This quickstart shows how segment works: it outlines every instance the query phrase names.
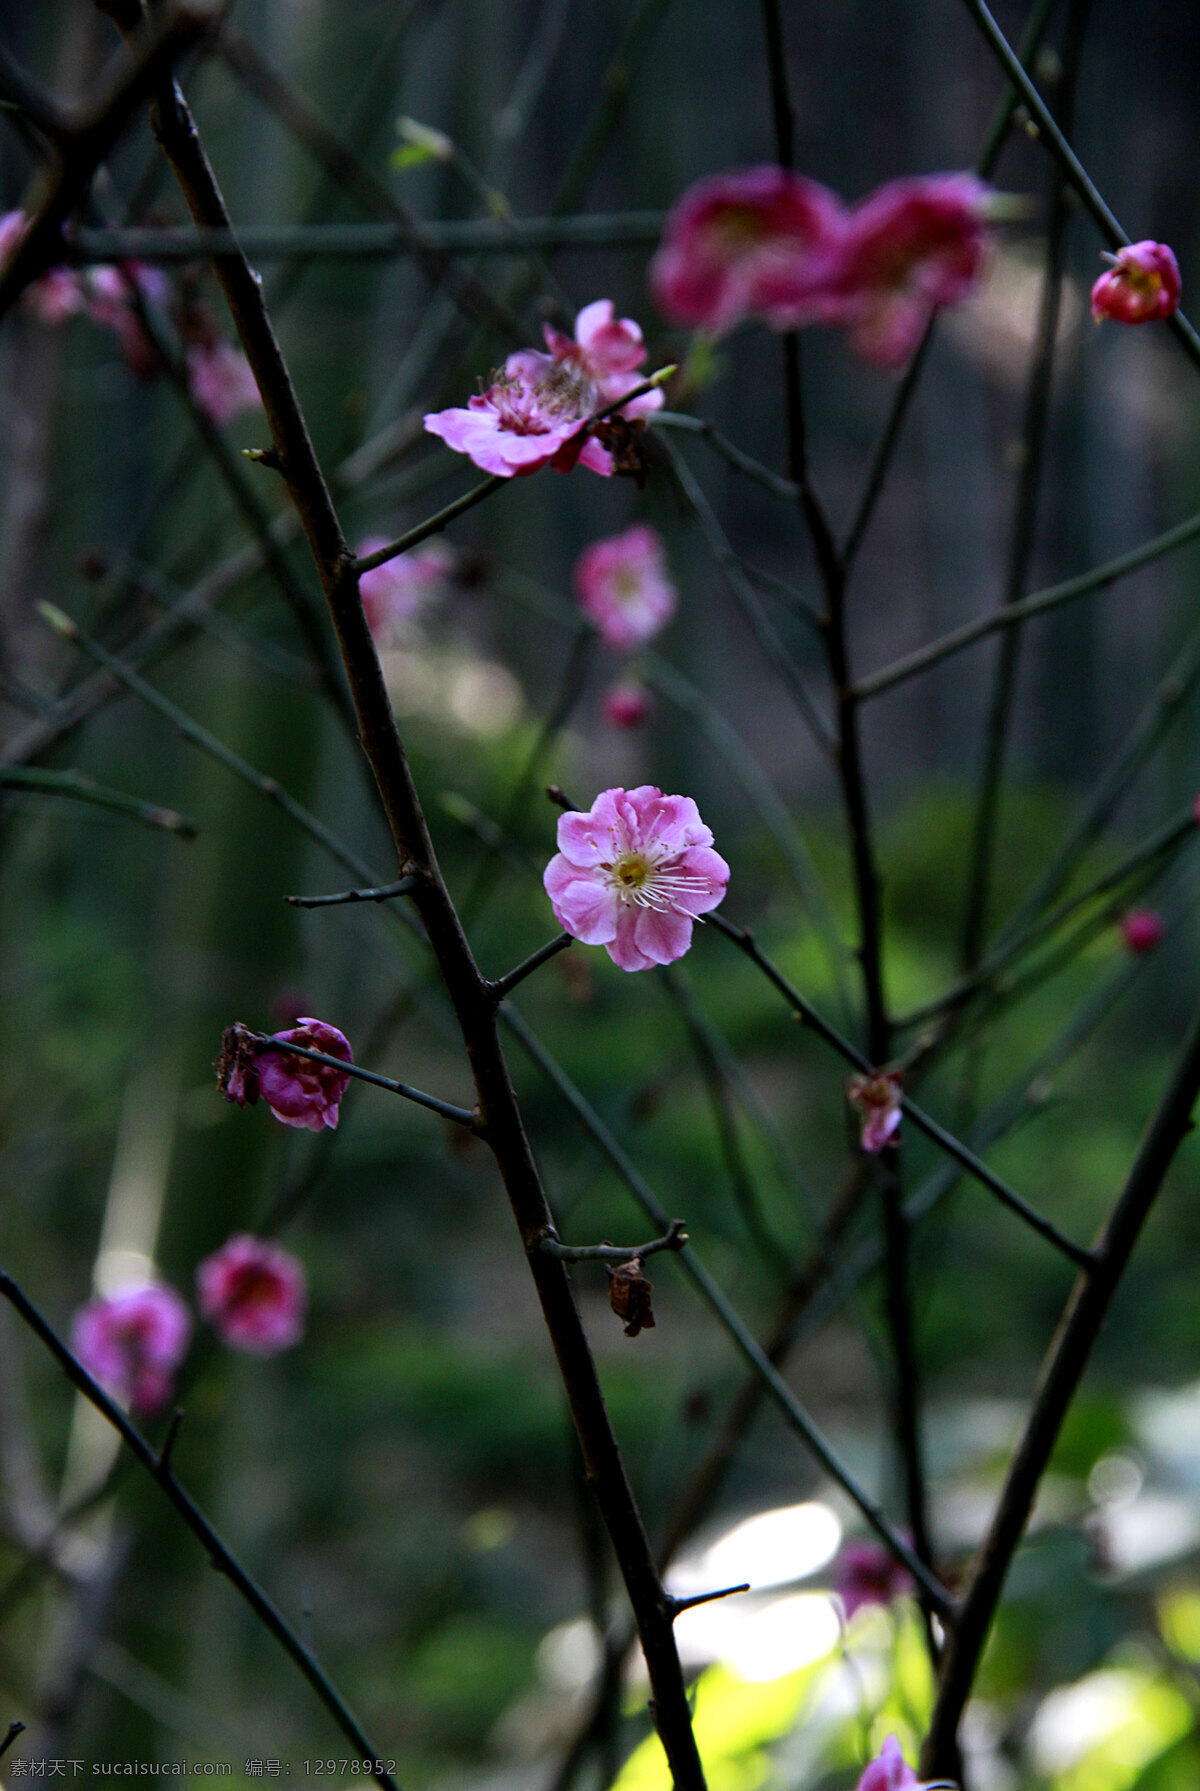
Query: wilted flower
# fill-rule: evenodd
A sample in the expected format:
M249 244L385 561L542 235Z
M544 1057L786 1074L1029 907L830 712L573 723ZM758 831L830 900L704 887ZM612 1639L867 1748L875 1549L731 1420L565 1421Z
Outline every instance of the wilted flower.
M528 474L549 463L566 472L578 462L606 477L613 473L613 460L607 448L587 428L588 418L636 387L640 380L633 371L646 357L639 328L629 320L614 320L611 300L600 300L580 312L574 340L548 329L549 354L528 348L510 355L486 392L472 397L467 406L425 415L425 427L486 472L502 477ZM660 391L642 394L617 414L627 419L643 417L663 403Z
M636 1257L609 1270L609 1297L612 1310L623 1321L625 1336L636 1337L644 1329L655 1328L656 1324L652 1304L653 1285L644 1274L641 1259Z
M913 1589L913 1581L908 1571L882 1543L863 1539L848 1543L840 1553L834 1569L834 1588L841 1599L847 1621L861 1607L871 1604L888 1605L897 1597L910 1593Z
M161 1409L170 1398L174 1374L186 1351L191 1331L191 1317L180 1295L162 1283L129 1288L90 1302L76 1312L71 1327L71 1348L89 1374L136 1416L148 1416Z
M849 1079L846 1090L849 1101L859 1114L862 1122L861 1149L875 1155L892 1139L900 1124L902 1106L901 1078L898 1072L880 1072Z
M376 637L385 637L399 625L414 617L437 585L445 578L451 562L450 552L443 543L429 542L409 552L399 554L359 576L359 588L369 626ZM369 536L357 548L357 556L362 559L388 544L384 536Z
M633 729L643 724L653 712L653 698L651 693L643 684L627 682L611 685L602 698L602 712L606 720L614 727L625 730Z
M1168 245L1149 240L1123 247L1115 256L1106 256L1112 265L1094 284L1091 295L1092 316L1099 322L1106 319L1126 324L1136 324L1170 317L1178 309L1181 293L1181 280L1176 256Z
M892 1734L886 1740L878 1756L868 1764L859 1781L857 1791L925 1791L912 1768L905 1762L898 1740Z
M1138 956L1145 955L1154 950L1161 942L1165 933L1165 924L1160 914L1153 910L1145 909L1134 909L1127 912L1121 917L1120 926L1124 944L1131 953Z
M772 164L729 171L697 181L672 207L648 277L657 305L674 324L723 334L751 315L759 315L778 328L790 329L825 317L841 240L843 213L837 197L823 186Z
M654 528L638 523L620 535L596 541L582 551L575 563L573 577L577 599L608 645L620 653L631 653L647 643L670 619L677 605L677 593L668 576L662 540Z
M915 348L934 311L966 297L982 268L987 246L986 213L989 189L970 174L946 174L897 180L868 196L848 214L836 282L838 302L837 320L849 326L852 345L865 358L883 367L898 367Z
M296 1045L353 1063L353 1054L347 1038L334 1026L316 1019L301 1017L293 1028L272 1034L272 1046L258 1046L255 1056L258 1092L282 1123L315 1131L338 1126L339 1106L350 1077L331 1067L272 1047ZM237 1099L227 1088L227 1098Z
M621 968L632 972L677 960L690 948L694 919L717 906L726 892L730 868L712 848L713 836L690 797L665 794L648 784L629 791L617 787L600 793L589 812L572 811L559 817L557 835L559 851L547 867L543 881L560 925L582 943L604 945L611 959Z
M199 409L218 427L224 427L245 410L262 407L262 399L249 364L242 350L221 336L212 340L193 342L185 351L189 390Z
M307 1297L304 1269L298 1259L277 1246L247 1234L237 1234L198 1266L197 1283L200 1310L226 1344L265 1356L294 1346L302 1337Z

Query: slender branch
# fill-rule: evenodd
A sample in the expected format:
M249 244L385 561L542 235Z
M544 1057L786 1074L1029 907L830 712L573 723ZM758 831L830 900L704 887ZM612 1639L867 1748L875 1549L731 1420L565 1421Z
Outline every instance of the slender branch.
M68 798L115 811L153 828L167 831L187 840L196 838L198 830L194 821L176 810L153 804L98 784L87 775L76 770L53 771L33 768L0 766L0 788L34 791Z
M119 1434L124 1444L152 1477L203 1546L214 1568L226 1576L313 1688L321 1702L362 1759L378 1763L382 1757L315 1658L260 1587L245 1570L175 1476L164 1454L157 1454L124 1413L83 1367L20 1287L6 1272L0 1269L0 1292L55 1359L73 1385ZM372 1775L385 1791L399 1791L394 1778L382 1767Z
M267 1035L251 1032L248 1037L262 1049L299 1056L337 1070L341 1073L403 1097L473 1131L481 1131L478 1112L448 1103L399 1081L385 1077L341 1058Z
M1122 578L1194 541L1200 534L1200 513L1132 550L1096 568L1038 592L958 628L857 682L854 695L861 701L873 698L996 632L1015 628L1030 618L1048 613L1066 604L1110 586Z
M548 1235L542 1239L540 1247L544 1253L564 1262L588 1261L593 1260L617 1264L624 1263L666 1250L675 1251L683 1249L689 1241L685 1221L673 1220L665 1234L647 1243L626 1248L605 1243L587 1246L567 1246L555 1236Z
M351 569L355 575L360 575L397 557L431 536L442 531L452 520L465 513L508 484L509 480L498 475L490 475L464 494L391 543L353 561Z
M188 228L184 226L135 226L79 229L72 237L68 256L75 263L106 263L118 259L134 259L151 263L191 262L198 257L231 252L240 244L246 255L263 260L301 258L389 258L415 254L419 247L484 254L510 254L534 249L561 248L605 250L656 244L661 236L666 214L657 210L542 218L435 220L410 225L391 223L345 223L248 226L237 230Z
M286 895L283 899L290 905L305 909L347 904L383 902L409 893L416 886L416 879L411 876L405 876L396 881L379 887L355 889L319 896Z
M767 1356L722 1290L689 1248L679 1254L681 1267L763 1382L788 1423L827 1472L848 1495L890 1550L907 1566L941 1616L951 1618L954 1599L885 1516L883 1510L847 1468ZM667 1227L665 1210L617 1139L516 1010L507 1002L499 1011L506 1024L557 1089L653 1223Z
M25 1732L26 1726L21 1720L12 1720L4 1737L0 1739L0 1759L2 1759L20 1735Z
M1081 1267L1091 1260L1087 1249L1075 1243L1028 1203L960 1141L907 1096L902 1096L902 1112L923 1132L1028 1225ZM704 919L732 941L757 966L789 1004L800 1019L860 1073L874 1073L872 1063L846 1039L795 989L758 947L752 934L713 912Z
M764 464L747 454L706 419L672 411L659 411L650 418L651 426L679 430L701 436L713 450L731 466L776 496L795 503L800 495L799 487L791 480L782 477Z
M491 997L497 1003L501 1001L531 973L574 943L572 935L563 932L533 953L502 977L491 983Z
M599 96L572 153L554 196L550 212L557 218L575 212L581 202L600 159L618 123L635 76L670 5L672 0L638 0L601 80Z
M696 1594L685 1598L672 1597L670 1601L672 1616L677 1617L685 1611L692 1608L751 1590L750 1582L745 1582L705 1593Z
M1113 1297L1146 1220L1182 1142L1192 1128L1192 1109L1200 1093L1200 1017L1197 1013L1169 1084L1145 1133L1126 1183L1092 1254L1092 1268L1077 1279L1040 1372L1025 1430L1013 1457L988 1535L981 1549L946 1655L930 1730L922 1758L923 1772L954 1772L957 1768L957 1728L1009 1569L1029 1517L1037 1489Z
M1111 249L1127 246L1131 240L1095 186L1042 99L1035 85L982 0L962 0L967 10L976 23L1037 126L1040 138L1059 165ZM1194 364L1200 369L1200 337L1180 310L1168 320L1168 326Z

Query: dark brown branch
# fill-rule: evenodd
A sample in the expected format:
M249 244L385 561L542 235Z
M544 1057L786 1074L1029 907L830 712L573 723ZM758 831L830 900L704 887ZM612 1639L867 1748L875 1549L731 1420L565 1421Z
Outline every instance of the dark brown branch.
M378 1762L382 1757L307 1647L303 1644L261 1588L244 1569L171 1470L168 1449L157 1454L124 1413L87 1372L15 1281L0 1269L0 1293L53 1356L73 1385L119 1434L125 1445L154 1479L185 1522L201 1542L215 1570L225 1575L309 1682L343 1734L356 1749L360 1758ZM399 1791L392 1776L382 1768L373 1775L385 1791Z
M0 1741L0 1760L16 1740L26 1730L26 1725L21 1720L13 1720L10 1724L6 1734Z
M454 1105L394 1079L388 1078L341 1058L267 1035L250 1032L246 1036L262 1050L270 1050L289 1055L299 1056L339 1071L347 1076L383 1089L424 1107L457 1124L474 1131L481 1130L478 1112Z
M570 1262L594 1260L617 1264L630 1262L664 1250L677 1251L683 1249L689 1241L685 1221L674 1220L665 1234L646 1243L626 1248L605 1243L587 1246L570 1246L563 1243L556 1236L548 1235L541 1240L540 1248L545 1253L561 1261Z
M533 953L501 978L491 983L490 990L493 1001L500 1002L529 975L555 956L573 944L573 936L564 932Z
M307 909L336 905L381 902L408 894L415 886L416 880L413 876L405 876L389 884L373 888L351 889L336 893L318 896L286 895L283 900L292 906Z
M1025 1430L1012 1460L988 1535L979 1555L944 1662L935 1709L922 1760L925 1773L958 1771L957 1730L1012 1559L1028 1521L1037 1489L1124 1270L1180 1146L1192 1128L1192 1110L1200 1091L1200 1014L1196 1015L1169 1085L1145 1133L1124 1188L1092 1254L1093 1268L1077 1278L1039 1376Z

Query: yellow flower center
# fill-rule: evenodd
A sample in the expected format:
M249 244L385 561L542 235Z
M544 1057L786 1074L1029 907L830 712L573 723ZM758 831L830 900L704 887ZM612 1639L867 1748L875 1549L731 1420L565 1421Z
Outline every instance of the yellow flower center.
M614 867L615 878L624 890L633 891L641 890L649 879L653 868L643 853L629 853L621 857Z

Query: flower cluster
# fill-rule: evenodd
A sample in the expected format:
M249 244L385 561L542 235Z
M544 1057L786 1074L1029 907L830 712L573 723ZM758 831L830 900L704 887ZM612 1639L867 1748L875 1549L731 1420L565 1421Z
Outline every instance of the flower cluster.
M424 416L425 428L488 473L505 478L529 474L548 464L563 472L579 463L606 477L614 471L613 455L589 425L594 414L636 389L647 352L639 326L631 319L616 319L611 299L592 302L579 313L573 338L545 326L547 353L528 348L511 354L486 391L471 398L466 408L452 408ZM639 421L663 404L658 389L643 394L618 411L626 423Z
M701 820L695 802L689 797L663 794L656 786L644 785L629 791L617 787L600 793L589 812L570 811L559 818L557 834L558 852L546 868L543 881L559 925L582 943L604 945L613 963L630 972L674 962L689 949L695 920L721 903L730 875L727 863L712 849L713 833Z
M162 270L133 259L117 264L99 264L80 272L64 264L54 266L29 285L23 296L24 307L44 323L56 325L82 313L95 325L113 331L126 363L139 379L149 383L162 371L161 358L143 323L143 308L170 309L184 353L189 389L198 408L220 428L242 412L260 405L260 396L244 354L220 334L211 308L188 291L186 281L176 288ZM0 267L29 228L25 212L17 210L0 215Z
M672 208L649 277L658 306L673 323L721 335L751 317L784 331L819 322L846 326L855 350L880 367L897 367L913 351L935 309L959 302L970 291L986 257L989 190L973 176L959 172L890 182L847 211L834 193L808 179L773 165L730 171L696 182Z
M1168 318L1177 310L1181 295L1181 279L1176 258L1169 246L1149 239L1125 247L1114 256L1104 256L1112 265L1096 280L1091 293L1091 310L1095 321L1110 320L1126 324L1136 324Z

